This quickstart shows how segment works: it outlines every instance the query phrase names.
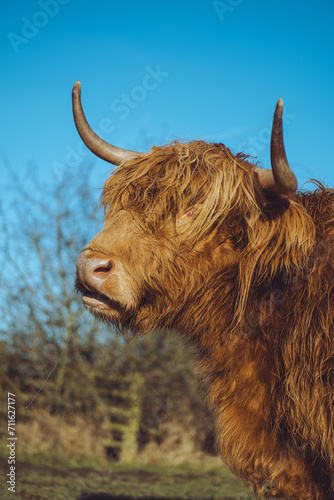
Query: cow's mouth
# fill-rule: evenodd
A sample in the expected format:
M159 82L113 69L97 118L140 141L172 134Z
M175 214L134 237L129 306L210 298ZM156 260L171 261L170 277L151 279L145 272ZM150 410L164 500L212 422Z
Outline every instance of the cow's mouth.
M115 301L111 299L105 295L97 291L88 290L84 285L80 283L77 278L75 285L77 290L82 296L82 300L86 308L92 312L95 310L106 311L113 311L120 308L120 305Z
M82 300L85 306L92 308L103 309L108 310L115 309L115 302L110 299L104 295L96 292L97 293L86 291L88 292L84 292L82 296Z

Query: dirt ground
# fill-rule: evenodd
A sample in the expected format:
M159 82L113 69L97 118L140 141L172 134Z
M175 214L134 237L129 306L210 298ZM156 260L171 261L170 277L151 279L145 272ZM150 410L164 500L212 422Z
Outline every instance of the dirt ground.
M16 467L16 488L15 493L7 492L7 484L3 490L3 482L0 487L5 493L1 498L12 500L16 498L27 500L133 500L137 499L154 500L249 500L253 498L247 491L244 486L223 468L210 470L175 468L152 467L148 470L143 468L123 468L118 465L108 471L99 471L87 467L69 468L62 469L45 465L35 465L28 462L17 462ZM6 459L0 458L0 469L4 472L3 477L8 473L8 464Z

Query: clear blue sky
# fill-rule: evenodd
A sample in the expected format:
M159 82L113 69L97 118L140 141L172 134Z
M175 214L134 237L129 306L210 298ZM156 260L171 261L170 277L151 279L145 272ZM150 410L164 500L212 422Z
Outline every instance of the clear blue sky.
M334 131L334 2L330 0L316 1L271 0L171 1L43 0L17 0L13 2L2 2L0 19L1 115L0 151L18 171L22 172L28 161L33 160L49 180L66 174L66 168L80 168L79 160L91 158L82 148L73 122L71 108L71 88L77 79L81 79L83 103L90 125L103 131L105 140L130 149L149 149L153 143L162 144L176 137L186 139L203 138L209 141L222 141L236 153L241 149L257 155L260 165L269 166L269 131L275 102L282 96L285 104L285 140L288 157L301 185L307 178L316 177L334 188L334 172L332 154ZM97 187L111 167L96 159L96 169L102 178L95 176ZM7 177L4 163L0 162L3 195Z

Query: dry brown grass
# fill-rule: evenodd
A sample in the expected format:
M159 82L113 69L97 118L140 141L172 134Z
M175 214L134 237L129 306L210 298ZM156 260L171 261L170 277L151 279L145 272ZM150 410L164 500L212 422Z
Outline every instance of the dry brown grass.
M66 418L58 414L53 415L42 409L29 410L29 420L18 422L17 427L18 446L17 451L19 460L35 460L53 465L59 462L78 464L97 462L103 462L107 460L106 450L103 444L105 433L103 424L92 421L82 415L74 415ZM200 448L198 440L198 433L190 416L186 423L184 417L180 419L176 417L162 424L159 433L159 442L152 439L143 447L136 458L136 462L140 464L167 464L176 465L186 463L197 463L209 457ZM5 455L6 451L4 442L2 443L0 455ZM219 460L214 456L212 460Z
M22 456L35 454L48 456L65 456L69 459L76 459L80 457L103 460L105 456L104 449L99 438L99 433L95 423L88 420L80 415L74 415L67 419L59 415L51 415L46 411L42 409L31 410L29 419L25 422L18 422L17 427L17 432L19 447L19 451Z
M163 463L169 465L177 465L185 463L189 464L202 462L204 458L207 460L208 456L201 450L198 441L197 431L193 424L192 419L190 418L186 426L184 421L180 422L178 419L170 420L165 424L161 425L164 438L161 443L150 441L138 455L138 462L141 464L150 465ZM218 457L212 457L213 460L221 461Z

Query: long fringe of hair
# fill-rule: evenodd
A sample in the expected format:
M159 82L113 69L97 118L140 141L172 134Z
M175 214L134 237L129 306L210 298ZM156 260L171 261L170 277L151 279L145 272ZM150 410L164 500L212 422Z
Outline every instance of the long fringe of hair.
M300 268L314 246L315 230L313 221L299 200L292 197L288 199L273 195L266 197L257 184L254 175L254 167L242 153L235 156L222 144L208 144L202 141L194 141L189 143L175 142L164 147L153 147L148 154L132 160L117 169L106 182L103 190L102 201L106 215L110 217L121 210L128 210L145 231L157 235L171 219L176 223L177 217L191 209L192 224L187 225L182 238L190 248L203 239L214 229L223 229L228 227L236 242L241 245L242 251L239 260L238 285L239 295L235 312L235 318L238 322L244 313L251 286L259 283L264 279L268 280L281 271L293 272L296 267Z

